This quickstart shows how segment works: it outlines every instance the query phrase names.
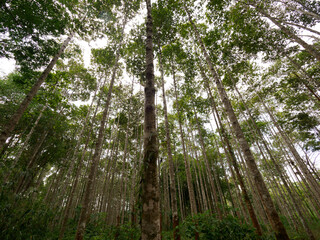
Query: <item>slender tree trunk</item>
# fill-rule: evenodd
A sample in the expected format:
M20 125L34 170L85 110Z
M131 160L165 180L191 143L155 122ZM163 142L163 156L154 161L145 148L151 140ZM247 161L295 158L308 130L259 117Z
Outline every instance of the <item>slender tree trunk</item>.
M16 166L14 165L19 161L19 157L20 158L22 153L26 147L26 146L30 139L33 133L41 118L43 113L47 107L45 104L41 110L40 111L40 115L39 113L38 117L34 123L23 144L16 156L15 160L15 164L12 166Z
M198 194L202 196L202 206L203 204L202 211L204 212L209 210L207 198L205 191L206 193L204 186L203 179L201 171L201 167L200 162L197 151L194 147L193 149L195 156L196 161L195 162L195 170L198 181L200 185L201 186L198 186L200 194ZM191 132L193 140L194 142L194 137L191 130ZM198 174L197 172L198 170Z
M123 217L122 213L124 213L124 209L126 200L126 192L125 194L126 186L126 179L127 177L126 168L127 170L126 165L128 146L129 131L130 113L128 115L128 120L126 128L125 143L124 149L123 151L122 166L121 173L122 173L120 181L119 192L119 207L118 211L120 218L120 224L122 224L122 215Z
M291 192L291 190L288 185L286 180L283 175L283 172L273 156L270 149L269 149L268 145L264 139L264 138L260 130L256 124L252 116L249 108L244 100L235 83L232 78L235 89L244 105L252 123L252 125L257 135L258 136L259 136L261 141L269 156L277 172L277 173L280 177L285 188L290 198L291 199L295 209L296 210L308 236L311 239L315 239L315 238L312 232L309 227L305 218L301 211L299 205L296 203L301 203L299 199L295 198ZM266 163L268 164L268 163L264 157Z
M64 212L59 235L59 240L62 240L63 238L67 223L68 219L69 219L71 207L75 194L76 190L78 186L80 175L83 167L84 157L85 159L85 154L87 151L91 134L90 135L93 125L94 120L95 122L96 111L93 117L92 122L89 133L87 136L86 140L85 145L82 151L80 160L78 162L75 179L72 185L70 193L67 200L66 206Z
M105 176L103 184L102 191L99 203L98 211L101 213L106 211L106 206L107 202L106 201L109 189L110 181L112 173L111 171L113 167L113 157L115 150L115 143L116 137L113 141L111 149L110 154L107 155L106 160L108 162L104 172Z
M298 3L305 9L309 11L306 11L287 4L285 4L287 8L293 11L296 11L302 13L302 14L310 16L314 18L315 19L320 20L320 15L311 11L310 10L307 6L300 1L295 1Z
M139 151L139 157L137 154L137 158L134 164L134 171L131 183L130 199L129 202L131 217L131 224L133 227L136 222L135 207L135 193L137 181L137 174L141 167L141 165L143 157L142 151L143 141L143 137L141 133L140 141L137 142L140 142ZM142 131L141 132L142 134Z
M205 74L204 70L203 70L202 66L200 66L200 70L203 78L205 82L205 85L208 91L211 102L212 112L213 113L216 124L218 126L220 139L221 139L224 144L223 146L226 153L228 162L229 162L230 166L232 165L236 174L237 179L239 183L245 203L247 208L252 222L254 227L255 227L257 232L260 236L262 235L262 231L255 212L249 197L248 191L244 183L242 175L240 173L238 164L233 150L229 141L228 137L221 120L211 90L209 83L209 80Z
M178 193L179 199L180 205L179 203L181 215L181 221L183 221L185 217L185 209L184 204L183 193L181 188L180 179L179 181L179 176L177 177ZM176 171L178 171L178 167L176 165Z
M213 190L213 194L216 206L215 210L217 211L218 215L219 218L222 219L222 213L219 205L218 192L218 191L214 183L214 181L212 177L212 173L210 170L212 167L209 166L209 163L207 155L205 148L204 142L201 131L200 126L197 115L195 109L194 110L196 121L199 137L200 144L204 161L207 171L208 176L212 190ZM215 167L213 166L213 173L216 184L219 188L218 183L219 185L218 177L216 173ZM220 196L220 199L222 199L222 196ZM222 207L222 203L221 201L221 205Z
M262 98L258 95L260 100L262 104L266 110L275 126L278 130L285 143L290 150L296 160L296 161L307 180L312 190L317 198L318 199L320 199L320 186L319 184L314 178L307 167L303 159L302 159L290 140L288 136L283 132L280 126L277 122L275 118L269 109L266 105Z
M319 107L320 97L313 88L314 87L310 86L309 82L307 81L302 77L298 75L299 74L294 72L293 74L302 82L305 87L309 92L308 92L310 96L310 97L314 97L318 102L315 102Z
M160 217L159 194L159 187L157 173L158 143L156 127L155 104L154 68L153 59L154 59L153 54L153 22L151 12L151 0L146 0L147 12L146 32L147 36L146 43L146 69L145 95L144 138L144 152L142 180L142 208L141 231L141 240L160 240Z
M93 156L89 174L85 190L84 198L81 211L75 238L77 240L82 240L84 235L85 228L89 217L88 214L90 203L92 199L93 187L100 157L104 138L105 126L112 95L112 91L114 84L118 67L118 62L120 54L120 50L122 43L121 42L117 50L116 58L114 67L113 67L111 79L108 92L104 110L103 113L101 122ZM122 31L124 31L124 26L126 21L125 19Z
M0 160L4 161L4 157L7 150L10 146L15 145L13 144L14 140L13 142L14 138L14 135L12 135L9 139L4 145L4 146L1 151L0 154Z
M114 174L114 172L116 161L116 156L118 152L119 141L119 137L120 133L119 128L120 119L119 117L116 125L111 131L111 138L110 140L111 148L108 149L108 153L106 155L107 166L105 168L105 176L102 189L102 193L100 199L99 213L100 212L106 212L106 208L108 201L111 184L110 183L111 179ZM106 213L106 217L107 219L107 215ZM117 113L116 116L118 115Z
M15 157L15 159L12 165L12 167L15 167L19 160L29 141L33 133L41 118L44 111L47 107L45 104L41 110L39 115L38 116L38 117L34 123L25 140L23 144L20 148L18 152ZM4 180L4 182L8 182L7 181L11 174L11 172L9 172L6 176Z
M271 21L277 26L281 29L281 31L287 35L289 37L306 49L306 50L320 62L320 53L312 46L307 43L292 32L287 28L283 26L283 25L270 15L261 8L256 5L257 4L251 3L249 4L252 6L259 12L264 16L268 18Z
M176 79L173 64L171 64L172 66L172 72L174 84L175 97L177 108L179 126L182 148L183 148L183 152L185 167L187 181L191 210L191 215L193 216L197 214L197 209L192 180L191 170L190 169L190 165L185 147L184 133L182 127L181 112L180 107L178 101L178 97Z
M291 62L294 67L295 68L299 71L302 72L303 75L306 80L310 85L315 86L318 88L320 88L320 82L319 82L315 79L310 76L304 68L302 68L300 64L299 64L292 58L287 55L286 57L287 57L290 62ZM318 100L319 98L319 96L317 95L316 96ZM315 95L315 94L316 93L312 92L313 95Z
M36 156L45 140L48 134L48 132L44 132L41 137L38 141L34 149L28 164L26 167L26 173L21 177L19 181L16 189L15 192L17 194L22 191L22 188L25 183L25 180L28 174L30 174L30 172L34 165L36 161Z
M223 85L218 74L214 68L210 58L203 43L199 33L196 26L192 20L191 16L186 7L185 8L188 15L190 23L192 24L196 37L204 55L210 71L216 83L220 97L222 101L228 116L232 125L233 130L239 142L240 146L245 158L246 162L258 191L272 224L272 226L278 240L289 240L289 238L285 228L279 217L267 188L264 182L261 174L257 166L253 155L251 151L248 143L245 138L239 123L237 119L229 99L227 95Z
M169 164L170 184L171 202L172 212L173 234L173 239L176 240L180 240L180 236L177 227L179 225L178 208L177 202L176 183L175 178L174 165L172 155L171 143L170 130L167 111L167 106L165 90L164 83L164 73L162 63L162 59L161 52L160 50L159 60L161 76L161 80L163 99L163 103L165 122L166 139L167 149L167 156Z
M88 132L89 132L86 137L86 142L81 154L81 158L78 161L77 165L75 178L72 184L72 185L66 204L66 206L63 213L61 221L61 224L59 236L59 240L63 239L64 234L66 227L68 219L69 219L71 207L73 202L78 185L80 176L83 166L83 164L89 143L94 122L95 122L96 117L99 106L100 106L101 98L99 98L98 101L97 106L92 117L90 127L88 128ZM86 127L87 127L87 123L93 106L94 101L96 97L99 87L97 86L90 106L84 122L83 126L78 135L81 138ZM74 163L78 157L78 154L81 142L79 138L79 140L76 145L75 150L73 154L71 162L72 168ZM68 171L66 175L68 176L72 170L73 169L68 169ZM105 79L100 87L104 87L105 83Z
M15 128L24 113L31 102L34 96L36 95L42 84L46 79L49 74L64 51L67 46L73 37L73 33L71 33L61 46L58 52L51 61L47 67L42 73L25 98L20 105L18 109L11 118L8 122L4 129L1 133L0 138L0 150L3 147L7 139Z
M302 25L290 22L282 22L285 24L295 26L299 28L304 29L311 32L316 34L319 35L320 35L320 32L310 28L306 27Z

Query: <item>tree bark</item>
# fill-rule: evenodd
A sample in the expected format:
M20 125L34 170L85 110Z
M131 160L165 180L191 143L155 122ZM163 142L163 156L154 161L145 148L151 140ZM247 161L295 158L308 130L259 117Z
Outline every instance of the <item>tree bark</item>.
M144 122L144 151L142 179L142 208L141 231L141 240L160 240L160 217L159 194L159 186L157 174L158 143L157 138L156 124L155 103L154 69L153 59L154 61L153 50L153 21L151 13L151 0L146 0L147 12L146 33L147 37L146 42L146 69L145 74L146 78L145 87L145 103L144 107L145 111Z
M216 184L215 186L214 181L212 177L212 173L210 170L212 167L209 166L209 163L207 155L205 148L204 141L202 135L200 126L196 112L195 108L194 110L195 118L199 136L199 140L202 152L203 157L207 172L210 184L213 191L213 194L215 202L215 210L217 211L219 219L222 219L222 213L219 205L218 192L216 186L219 188L218 183L219 185L219 180L214 166L213 165L213 172L214 178L216 182ZM220 193L220 199L223 200L222 199L222 195ZM221 200L221 205L222 207L222 202Z
M311 77L313 76L311 76L307 73L305 69L304 69L293 59L287 55L286 57L287 57L289 61L293 64L294 68L295 68L299 71L301 71L306 80L309 84L314 85L318 88L320 88L320 82L316 81L317 80ZM315 93L312 91L310 92L317 97L318 100L319 98L319 96ZM310 88L308 87L307 87L308 89Z
M280 126L277 122L275 118L261 97L258 95L261 102L265 109L269 115L273 123L278 130L284 142L294 157L300 169L309 183L310 187L317 198L320 199L320 186L319 184L312 175L306 165L303 159L302 159L290 140L288 136L282 130Z
M90 134L95 120L98 108L100 104L100 98L97 105L97 107L94 113L91 121L91 125L89 129L89 134L87 135L85 145L82 151L80 160L78 161L78 165L76 169L76 173L75 178L72 184L71 191L70 191L64 211L60 228L59 239L60 240L64 239L63 238L64 234L70 214L71 207L79 181L81 170L82 172L84 157L85 159L85 154L87 151L91 134ZM91 104L91 105L86 117L83 128L80 132L79 137L83 136L82 135L87 122L90 114L93 102L93 100ZM77 145L72 157L72 162L76 160L78 153L81 141L78 141ZM94 95L93 99L94 101L95 97Z

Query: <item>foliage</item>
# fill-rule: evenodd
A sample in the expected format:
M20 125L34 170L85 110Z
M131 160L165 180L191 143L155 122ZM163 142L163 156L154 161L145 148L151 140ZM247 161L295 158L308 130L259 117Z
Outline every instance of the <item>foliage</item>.
M316 0L254 1L209 0L202 1L157 0L152 4L155 80L160 79L158 70L160 59L163 67L167 94L168 113L179 210L181 239L194 239L196 231L202 239L258 239L253 227L232 216L219 219L211 213L205 212L205 197L211 211L216 205L227 214L247 212L240 193L244 192L226 158L234 155L264 233L261 239L274 239L273 233L265 234L271 228L264 221L263 210L258 208L261 204L250 174L243 158L237 134L233 134L226 113L226 106L219 100L229 98L238 121L278 211L284 214L281 219L293 240L307 238L295 216L300 217L289 194L289 190L301 201L303 214L318 239L317 200L312 198L318 191L311 192L313 184L309 184L290 150L284 143L281 131L286 134L305 162L307 153L310 157L307 167L312 177L318 178L316 161L320 150L319 109L320 64L308 51L300 46L250 3L256 3L299 38L306 38L300 28L314 28L319 20L320 3ZM142 207L141 198L141 170L147 167L139 162L143 153L144 102L142 89L145 83L146 28L142 1L50 0L0 0L0 57L15 59L17 67L14 72L0 79L0 132L2 131L51 58L55 55L62 41L73 31L75 41L69 45L42 85L0 153L0 239L57 239L60 233L62 220L72 188L77 182L63 239L73 239L77 228L85 187L112 75L113 69L117 69L106 124L100 159L94 179L94 195L91 200L90 219L86 226L85 239L139 239ZM156 105L159 146L159 175L162 218L163 239L172 239L172 199L167 157L165 124L159 88ZM226 92L227 97L219 95L201 50L206 49ZM198 214L192 218L183 147L186 150L186 161L190 164L191 182L194 187ZM91 54L90 66L85 65L83 47L88 44L81 40L89 42ZM212 174L218 190L218 202L214 202L213 189L208 174ZM307 42L312 47L319 50L319 37L314 34ZM197 27L204 46L199 45L193 27ZM124 224L119 223L119 209L123 209ZM121 28L125 13L127 22L123 36ZM183 146L180 136L179 121L185 138ZM288 188L279 179L282 174L288 182ZM220 139L222 126L228 139ZM189 21L185 6L189 9L193 24ZM174 76L177 83L177 90L172 85ZM262 134L258 136L252 120ZM212 99L217 106L217 113L213 113L214 108ZM215 121L218 114L221 121L221 126ZM230 152L224 140L230 140ZM274 165L273 158L279 166L280 172Z
M190 217L184 221L180 228L186 238L184 239L194 239L195 232L198 232L200 239L221 239L225 240L230 239L230 240L255 239L259 239L255 232L253 227L244 223L240 223L238 219L231 216L227 216L221 220L217 219L214 215L207 213L203 213L197 215L192 218Z
M54 216L54 212L47 207L41 200L36 200L29 198L23 197L21 198L17 196L10 193L6 188L7 191L2 191L0 197L0 215L1 219L0 224L0 238L5 240L16 239L18 240L29 239L31 238L37 240L44 239L44 237L50 235L49 223L51 218ZM51 239L48 236L47 239Z

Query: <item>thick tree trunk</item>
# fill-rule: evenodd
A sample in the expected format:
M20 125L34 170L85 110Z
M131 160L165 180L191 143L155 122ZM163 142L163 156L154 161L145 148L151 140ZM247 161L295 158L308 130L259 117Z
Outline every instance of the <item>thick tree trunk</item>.
M25 98L20 105L18 109L11 118L10 120L5 127L0 136L0 150L3 147L7 139L15 128L24 113L31 102L34 96L36 95L42 84L46 79L49 74L64 51L67 46L73 37L73 33L71 33L61 46L58 52L51 61L47 67L42 73Z
M147 36L146 43L146 69L145 95L144 138L144 153L142 179L142 208L141 231L141 240L160 240L160 217L159 194L159 189L157 173L158 144L157 137L156 125L155 102L154 70L153 58L153 22L151 12L151 0L146 0L147 12L146 32Z
M285 228L279 217L267 188L264 182L261 174L257 166L253 155L243 133L239 123L223 85L218 74L214 68L210 58L203 43L199 33L196 26L192 20L191 16L186 7L185 7L189 20L192 25L197 39L207 63L210 71L216 83L220 97L232 125L233 130L236 136L239 143L247 164L249 168L255 184L257 188L259 194L262 200L276 235L277 239L285 240L289 240L289 238ZM319 58L320 61L320 55Z

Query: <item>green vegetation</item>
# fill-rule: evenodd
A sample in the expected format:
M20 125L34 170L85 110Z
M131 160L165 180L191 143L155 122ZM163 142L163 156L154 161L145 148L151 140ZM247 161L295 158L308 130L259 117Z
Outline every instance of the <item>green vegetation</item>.
M8 240L43 239L111 239L172 240L204 239L278 239L320 239L320 173L319 169L320 143L320 2L316 0L144 0L115 0L0 0L0 63L5 58L15 62L14 72L6 72L6 66L1 66L0 85L0 239Z

